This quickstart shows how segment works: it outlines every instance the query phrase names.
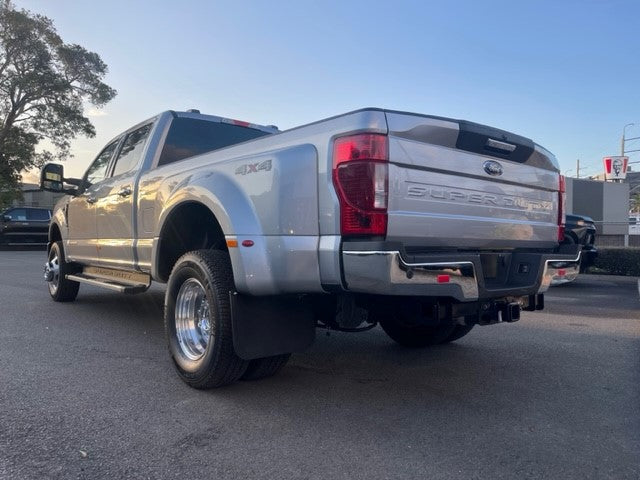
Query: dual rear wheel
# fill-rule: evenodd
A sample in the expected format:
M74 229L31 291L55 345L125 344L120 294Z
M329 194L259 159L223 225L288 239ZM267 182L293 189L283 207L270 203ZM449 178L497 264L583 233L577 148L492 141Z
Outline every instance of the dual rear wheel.
M232 271L228 253L216 250L197 250L185 254L176 262L169 279L165 299L165 329L170 353L178 373L185 382L194 388L205 389L223 386L239 380L256 380L274 375L288 362L289 354L275 356L247 361L237 356L233 347L231 313L229 293L234 290Z

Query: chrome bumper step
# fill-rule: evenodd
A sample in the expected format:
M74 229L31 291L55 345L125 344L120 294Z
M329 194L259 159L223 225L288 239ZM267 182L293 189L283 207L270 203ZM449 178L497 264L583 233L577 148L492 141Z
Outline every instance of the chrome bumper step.
M576 252L548 253L532 253L524 252L511 254L513 265L506 273L507 277L500 283L490 284L484 276L480 254L460 253L425 255L417 261L406 261L399 250L343 250L343 269L347 290L371 294L437 297L449 297L465 302L489 298L512 297L525 297L546 292L551 284L552 280L575 278L579 271L580 253L576 248Z

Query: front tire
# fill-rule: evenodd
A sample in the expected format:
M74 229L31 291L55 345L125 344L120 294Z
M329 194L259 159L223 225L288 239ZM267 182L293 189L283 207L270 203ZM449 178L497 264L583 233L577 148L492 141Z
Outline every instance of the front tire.
M66 279L66 275L74 272L73 266L66 261L63 245L61 241L53 243L49 252L47 264L45 266L45 280L47 280L49 292L53 300L57 302L70 302L76 299L79 289L79 282Z
M219 387L235 382L245 373L249 362L237 356L233 347L229 292L234 290L232 270L228 253L216 250L197 250L183 255L176 263L170 276L165 298L165 329L170 353L179 376L189 385L198 389L206 389Z

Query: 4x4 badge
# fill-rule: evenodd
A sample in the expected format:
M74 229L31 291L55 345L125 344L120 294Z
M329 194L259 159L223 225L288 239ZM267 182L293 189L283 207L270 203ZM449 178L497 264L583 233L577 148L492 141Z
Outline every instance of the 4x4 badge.
M266 160L266 161L250 164L245 164L240 166L236 168L235 173L237 175L244 175L252 173L256 173L260 171L270 171L272 168L272 160Z
M502 175L503 171L503 168L501 164L495 161L489 161L491 160L483 162L483 167L486 173L493 176L497 176Z

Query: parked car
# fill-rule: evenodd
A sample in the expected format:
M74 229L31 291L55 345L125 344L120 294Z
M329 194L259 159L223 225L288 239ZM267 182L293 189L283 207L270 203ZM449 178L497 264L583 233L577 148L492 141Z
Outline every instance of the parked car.
M272 127L191 112L164 112L127 130L106 145L81 179L64 178L63 165L47 164L41 174L42 189L69 194L56 205L50 229L45 277L53 301L74 301L81 282L126 293L144 292L153 281L167 283L164 312L167 344L178 373L187 384L197 388L217 387L241 379L256 379L274 375L293 353L305 349L314 339L316 326L347 331L364 331L379 323L392 340L411 348L456 341L477 325L518 321L521 310L541 310L552 277L578 272L578 245L562 245L565 183L554 155L528 139L509 132L461 120L377 109L364 109L282 132Z
M24 207L12 207L3 212L0 218L0 244L12 244L16 243L31 244L46 244L48 240L49 224L52 213L48 208Z
M589 266L593 264L598 255L598 251L595 245L596 229L595 224L592 218L587 216L576 214L567 214L565 225L565 242L579 244L582 250L581 259L581 266L580 271L585 272Z
M577 277L579 273L584 273L594 262L598 255L597 247L594 245L596 232L596 228L593 219L587 216L576 214L566 214L563 245L579 245L581 249L580 264L579 271L573 271L564 275L558 276L552 279L551 285L558 285L568 283L574 281Z

